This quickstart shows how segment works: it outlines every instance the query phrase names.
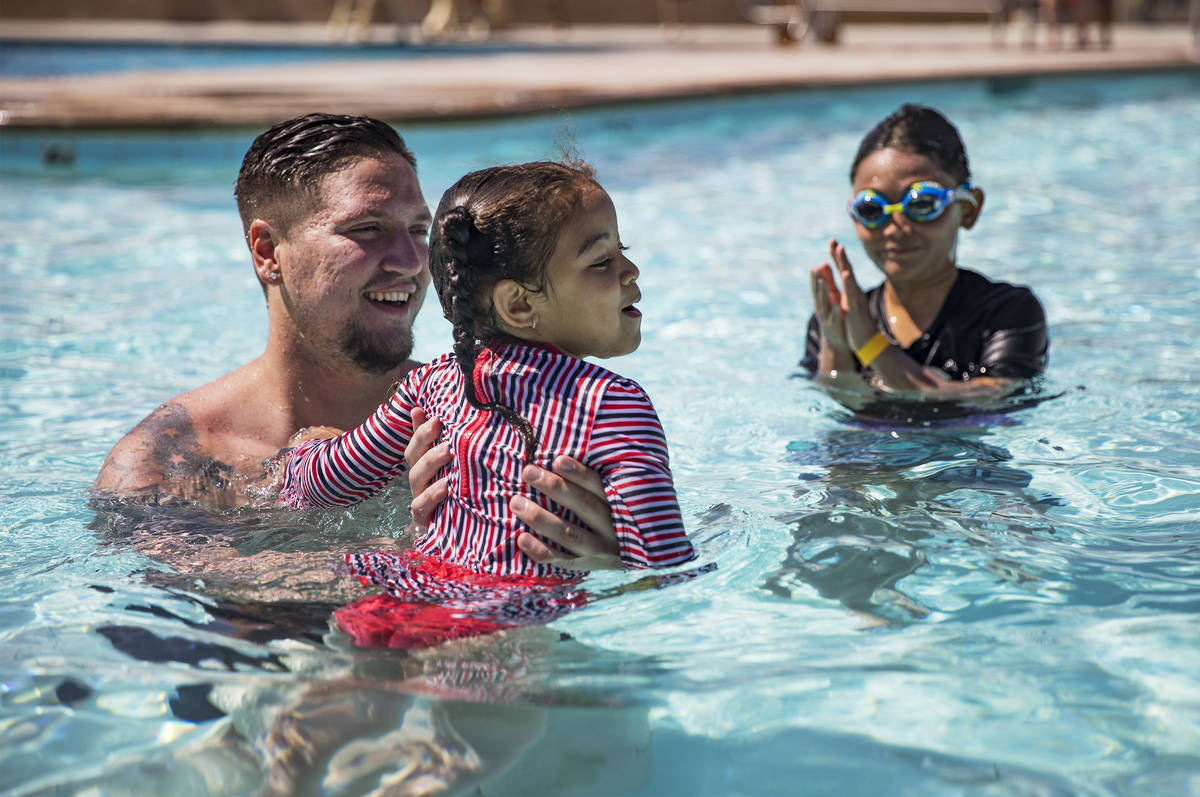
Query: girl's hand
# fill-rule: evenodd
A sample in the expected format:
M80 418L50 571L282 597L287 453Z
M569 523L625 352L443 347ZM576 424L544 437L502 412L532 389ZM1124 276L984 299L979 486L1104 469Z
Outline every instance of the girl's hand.
M844 315L842 308L842 297L833 275L833 271L829 263L823 263L811 270L811 286L815 313L826 344L837 350L849 350L849 345L846 339Z
M526 465L522 474L526 483L555 502L571 510L587 525L583 526L569 523L521 496L514 496L510 501L510 509L537 534L523 532L517 539L517 546L534 561L573 570L620 569L619 546L611 517L611 512L600 476L570 457L560 456L554 460L554 473L533 465ZM561 547L565 552L549 548L538 536L548 539Z
M831 238L830 243L830 252L842 280L841 305L845 328L845 338L851 351L856 351L873 338L879 330L875 321L871 318L866 295L858 285L844 246Z
M405 449L405 460L408 467L408 479L413 498L411 505L412 522L410 528L417 533L424 533L428 528L433 512L448 496L448 486L446 477L434 480L435 475L452 460L448 445L444 444L434 445L441 433L441 422L436 418L431 420L422 408L417 407L412 410L413 435Z
M286 448L290 449L299 446L301 443L316 439L328 439L336 437L342 434L343 430L334 427L326 426L314 426L312 427L305 427L295 432L289 440Z

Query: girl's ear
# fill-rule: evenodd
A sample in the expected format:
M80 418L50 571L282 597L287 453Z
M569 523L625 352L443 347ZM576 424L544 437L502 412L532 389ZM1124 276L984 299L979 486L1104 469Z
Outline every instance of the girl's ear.
M255 270L258 277L265 285L277 284L281 276L281 268L277 258L277 249L280 242L278 237L269 223L261 219L255 219L251 224L247 234L247 238Z
M970 229L974 226L978 219L984 204L985 195L983 190L978 188L972 188L969 192L976 200L974 204L968 202L964 203L960 226L964 229Z
M531 329L534 323L535 312L530 300L532 292L514 280L505 279L497 282L492 288L492 304L495 312L502 325L510 332Z

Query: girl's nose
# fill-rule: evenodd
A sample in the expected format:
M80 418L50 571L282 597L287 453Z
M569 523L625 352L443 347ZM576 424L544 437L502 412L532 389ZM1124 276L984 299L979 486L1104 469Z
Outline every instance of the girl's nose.
M889 230L897 233L905 233L910 232L913 221L905 214L901 210L889 215L889 223L885 224L881 231L887 233Z
M625 267L621 277L621 284L624 286L631 284L641 275L637 265L627 258L625 260Z

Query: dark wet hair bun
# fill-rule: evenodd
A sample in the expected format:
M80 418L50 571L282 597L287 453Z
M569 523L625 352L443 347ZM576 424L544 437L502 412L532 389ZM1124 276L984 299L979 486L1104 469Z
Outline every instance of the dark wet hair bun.
M932 108L914 104L904 104L870 130L863 138L850 170L851 183L861 162L874 151L893 148L928 157L959 183L968 182L970 175L968 160L964 145L956 127L944 115Z

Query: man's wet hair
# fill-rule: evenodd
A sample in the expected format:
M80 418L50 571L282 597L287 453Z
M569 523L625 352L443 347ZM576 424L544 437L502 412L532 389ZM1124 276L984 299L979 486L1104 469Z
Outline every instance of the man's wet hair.
M399 134L388 124L372 117L316 113L311 113L277 123L257 137L246 152L235 185L235 195L245 234L256 217L287 228L298 212L304 211L316 195L323 177L342 168L347 159L399 155L416 169L416 159Z
M863 138L850 170L850 178L852 183L860 163L874 151L893 148L930 158L959 184L969 181L970 173L965 147L956 127L941 113L932 108L915 104L904 104L872 128Z

